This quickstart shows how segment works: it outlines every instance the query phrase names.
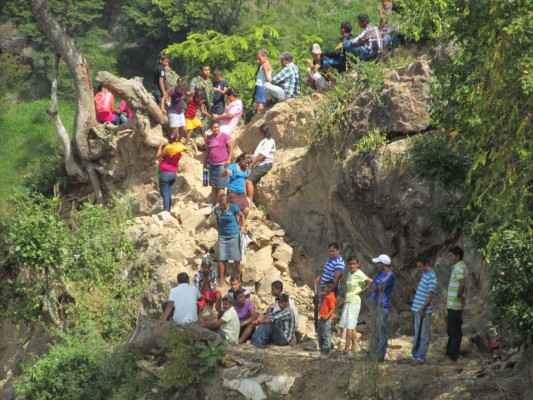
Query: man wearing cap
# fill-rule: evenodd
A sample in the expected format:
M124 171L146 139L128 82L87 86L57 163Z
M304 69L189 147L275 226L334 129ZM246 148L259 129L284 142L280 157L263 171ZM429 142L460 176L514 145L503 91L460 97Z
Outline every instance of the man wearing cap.
M214 270L212 270L212 263L211 259L206 257L202 259L201 267L199 271L196 272L193 278L194 285L197 287L201 294L201 300L197 303L202 311L208 303L212 309L213 304L216 304L216 309L220 311L220 305L221 293L216 288L216 274Z
M203 325L204 328L212 330L231 343L238 344L240 329L240 323L238 315L233 306L234 302L234 298L229 295L225 295L222 299L222 308L224 312L221 318L218 317L218 313L214 312L212 321L206 321Z
M281 294L276 299L279 305L280 311L265 314L254 321L249 325L256 326L256 330L252 336L252 344L257 347L263 348L270 342L279 346L284 346L288 345L295 331L295 320L293 312L289 304L289 296L286 294Z
M171 289L168 300L164 309L164 315L159 324L160 324L167 320L173 314L173 321L177 324L195 323L198 319L197 302L201 297L199 290L194 286L189 284L189 277L187 273L182 272L177 275L178 286L172 289Z
M268 82L265 82L264 86L266 99L269 100L275 99L278 101L283 101L286 99L300 95L300 75L298 67L293 62L293 56L290 52L285 52L280 55L280 62L283 67L281 71Z
M383 362L386 353L388 341L388 325L389 301L393 291L396 277L391 268L391 260L389 256L383 254L371 260L377 265L379 271L380 271L370 286L369 306L371 310L370 321L370 347L366 354L368 360L376 358L378 362Z
M310 54L313 59L306 59L306 62L309 67L307 71L307 77L304 82L306 86L311 86L313 89L318 90L325 89L328 84L325 78L321 73L323 68L322 52L319 43L314 43L310 49ZM329 62L334 60L326 60Z

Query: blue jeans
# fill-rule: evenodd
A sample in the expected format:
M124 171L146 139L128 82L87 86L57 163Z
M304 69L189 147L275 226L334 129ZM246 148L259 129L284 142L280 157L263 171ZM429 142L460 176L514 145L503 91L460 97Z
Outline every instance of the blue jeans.
M425 362L430 340L431 318L432 314L426 312L424 317L421 322L421 317L419 312L413 310L414 320L414 336L412 352L412 357L417 360ZM418 333L420 329L420 342L417 350L416 346L418 339ZM421 330L420 328L420 324L422 321Z
M159 172L159 185L160 193L162 197L163 201L163 207L164 211L170 211L172 204L172 187L176 179L177 175L175 172Z
M383 48L389 48L392 44L392 38L390 34L384 34L382 38L383 42Z
M251 340L253 345L260 347L265 347L271 340L274 345L283 346L288 345L288 341L280 328L275 324L271 322L267 324L259 324L256 329L253 335Z
M372 304L371 307L370 330L370 347L366 354L366 359L372 359L377 358L378 361L383 361L386 353L388 342L388 318L389 310L378 305Z
M318 331L317 333L319 344L320 349L328 351L331 350L331 344L332 324L332 320L325 320L320 318L318 322Z

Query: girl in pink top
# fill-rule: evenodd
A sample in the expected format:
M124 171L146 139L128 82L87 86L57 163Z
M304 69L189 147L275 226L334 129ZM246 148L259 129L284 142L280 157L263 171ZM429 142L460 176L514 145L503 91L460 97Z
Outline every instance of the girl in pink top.
M184 146L177 142L178 135L172 133L169 138L169 144L165 146L162 140L160 144L157 155L157 159L160 161L158 169L159 173L159 187L163 202L163 210L169 212L172 205L172 193L173 185L177 177L178 166Z
M220 131L226 134L231 135L238 125L241 117L243 113L243 106L242 102L238 97L238 92L236 88L229 88L226 93L226 98L229 104L225 107L224 114L213 114L212 118L220 122Z

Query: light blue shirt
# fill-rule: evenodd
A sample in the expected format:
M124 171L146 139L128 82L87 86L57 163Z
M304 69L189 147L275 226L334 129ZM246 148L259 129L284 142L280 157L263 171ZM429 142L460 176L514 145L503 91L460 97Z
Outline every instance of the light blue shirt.
M417 312L419 312L426 300L430 293L436 293L437 285L437 278L435 273L433 269L431 269L427 272L425 272L422 276L418 286L416 292L411 310ZM431 313L433 309L433 299L425 309L426 313Z

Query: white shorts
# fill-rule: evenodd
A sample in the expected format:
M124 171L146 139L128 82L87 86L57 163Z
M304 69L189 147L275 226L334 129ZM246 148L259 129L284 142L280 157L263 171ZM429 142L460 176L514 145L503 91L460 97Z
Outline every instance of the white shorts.
M174 128L185 127L186 124L185 119L184 113L178 114L172 113L168 113L169 126L170 128Z

